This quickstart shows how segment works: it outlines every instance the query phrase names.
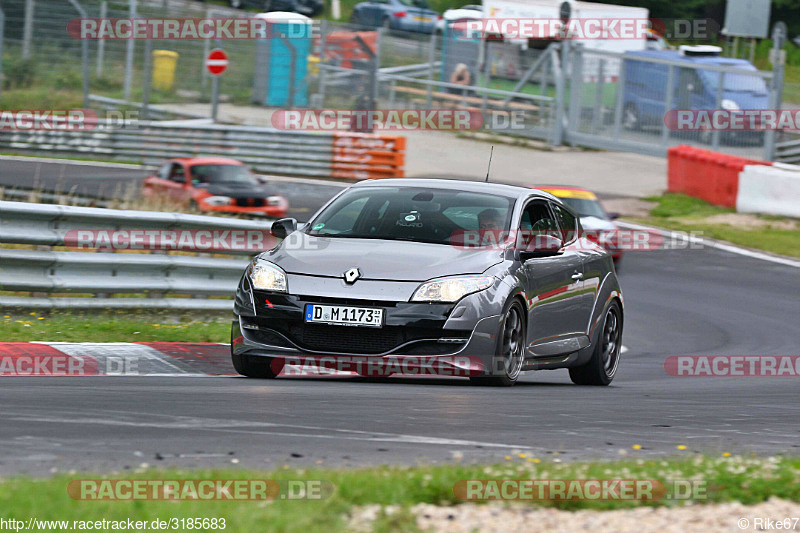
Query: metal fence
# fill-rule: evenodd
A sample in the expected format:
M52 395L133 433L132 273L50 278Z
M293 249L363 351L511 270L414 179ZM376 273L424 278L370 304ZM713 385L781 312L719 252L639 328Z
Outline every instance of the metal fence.
M516 44L459 38L446 29L444 35L429 35L315 20L309 57L297 57L306 73L293 87L307 95L281 107L303 107L344 109L375 108L461 108L483 114L484 129L541 139L553 144L569 143L605 149L664 155L668 146L687 142L741 155L773 159L777 139L774 134L732 137L725 133L677 135L662 126L664 111L696 101L697 79L702 79L712 95L711 107L720 104L719 88L742 82L765 85L773 109L781 107L779 83L773 72L743 71L739 69L670 63L668 59L637 58L575 46L572 42L555 43L543 49L525 48ZM231 61L219 84L223 100L242 105L263 104L264 61L257 40L229 40L113 41L88 41L91 93L98 96L182 107L189 113L207 113L211 109L193 104L209 102L212 84L202 62L210 48L223 45ZM89 17L250 17L254 14L189 0L34 0L4 0L5 26L5 87L10 88L37 85L57 90L82 87L81 42L68 36L65 24L85 11ZM159 49L177 53L174 79L170 87L152 85L153 53ZM624 66L636 63L652 70L664 82L654 89L643 88L624 78ZM468 83L454 83L453 71L463 67L468 73ZM515 128L508 127L511 115L518 120ZM675 84L673 90L666 91L668 81ZM640 108L644 101L653 112ZM791 85L787 94L798 93Z
M130 253L97 253L100 251L53 251L51 247L62 247L75 242L67 237L77 231L105 230L111 232L122 230L187 230L268 232L271 224L267 222L182 214L48 205L0 201L0 244L6 246L0 248L0 292L31 292L33 297L0 294L0 305L42 308L163 308L197 310L231 310L231 299L207 299L208 296L232 296L249 259L237 256L253 256L256 252L245 246L236 247L237 239L232 239L224 252L225 257L215 257L208 253L196 254L197 250L178 241L174 247L175 252ZM96 297L62 297L74 293L92 294Z
M354 133L323 133L284 131L266 128L206 124L188 125L161 124L153 122L143 124L139 127L99 127L95 129L74 131L54 130L22 131L0 130L0 148L7 150L20 150L62 155L79 155L99 158L133 160L148 164L157 163L169 158L207 155L231 157L241 161L259 172L284 175L334 177L353 179L362 179L380 177L403 177L405 140L400 137Z
M763 95L765 101L769 95L770 109L780 108L772 82L773 73L727 66L720 66L639 55L585 49L572 46L568 84L568 125L564 140L570 143L606 149L629 151L664 156L668 147L680 144L693 144L732 154L772 160L775 146L775 132L679 131L670 130L664 117L672 110L727 108L726 95L732 92Z

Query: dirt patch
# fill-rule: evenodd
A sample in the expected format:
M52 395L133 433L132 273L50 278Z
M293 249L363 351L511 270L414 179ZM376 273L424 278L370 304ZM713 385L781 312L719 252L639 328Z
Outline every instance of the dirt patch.
M611 213L616 213L621 216L634 217L648 217L651 210L657 206L657 203L643 200L638 198L630 197L618 198L602 199L601 203L606 210Z
M766 526L758 527L757 517L768 517L774 520L800 515L800 504L771 497L770 501L748 507L738 502L709 505L689 505L678 507L643 507L627 510L603 511L565 511L547 508L534 508L529 506L492 504L485 505L465 504L454 506L439 506L422 503L411 508L420 530L451 533L529 531L535 523L535 530L560 532L583 531L618 533L649 531L658 531L664 533L729 533L733 531L762 531ZM354 509L350 525L353 530L363 531L373 522L380 512L380 506L373 505ZM382 508L386 514L393 514L398 508Z
M797 221L787 219L781 220L772 220L761 218L755 215L740 213L724 213L711 216L701 219L686 219L676 218L675 220L679 222L694 223L722 224L727 225L741 229L762 229L769 228L777 230L794 230L799 228Z

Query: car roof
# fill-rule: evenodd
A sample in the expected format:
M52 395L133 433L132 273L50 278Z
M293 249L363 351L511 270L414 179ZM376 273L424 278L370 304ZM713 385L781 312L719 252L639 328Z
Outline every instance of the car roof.
M170 161L179 161L189 165L211 164L222 165L226 165L245 166L242 162L230 158L214 157L182 157L178 158L174 158Z
M352 185L357 188L389 186L394 187L413 187L463 191L477 193L485 193L514 198L527 197L532 193L544 198L555 199L552 194L527 187L495 183L488 183L476 181L424 178L388 178L375 180L365 180Z
M720 65L725 65L741 67L749 67L754 68L748 60L725 57L714 55L683 55L679 50L641 50L626 52L626 55L642 56L697 64Z

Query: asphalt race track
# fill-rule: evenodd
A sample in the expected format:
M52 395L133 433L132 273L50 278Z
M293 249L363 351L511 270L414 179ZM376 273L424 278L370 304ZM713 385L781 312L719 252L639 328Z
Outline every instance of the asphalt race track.
M458 378L393 378L382 380L353 377L286 378L265 382L231 376L195 377L198 373L219 374L230 372L224 346L203 346L174 355L182 361L170 376L160 367L141 377L20 377L3 379L0 391L0 476L15 472L48 473L53 468L104 471L139 467L143 463L164 466L222 466L238 459L238 465L269 468L286 464L347 465L449 461L458 456L462 461L498 462L515 450L528 450L537 458L617 458L621 450L642 456L701 452L762 453L797 452L800 445L798 378L703 378L669 377L663 367L669 355L797 355L800 342L800 269L710 248L629 253L625 258L620 279L626 300L625 352L617 378L608 389L572 386L565 370L531 373L511 389L477 388ZM130 344L108 348L124 355Z
M134 199L139 197L141 186L141 181L152 172L146 168L139 168L133 165L108 166L98 163L67 162L67 163L40 161L33 159L10 157L0 157L0 187L40 190L93 198L119 198ZM342 189L342 184L333 182L329 185L317 181L312 184L299 180L288 181L278 178L270 183L277 193L287 198L290 206L288 215L303 221L312 214L328 199Z

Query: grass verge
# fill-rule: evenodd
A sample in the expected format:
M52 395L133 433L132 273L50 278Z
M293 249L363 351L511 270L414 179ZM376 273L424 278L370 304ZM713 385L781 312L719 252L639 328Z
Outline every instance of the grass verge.
M102 314L81 316L75 315L60 316L54 314L50 316L34 312L23 314L14 314L5 310L0 316L0 339L4 342L27 342L33 339L48 341L79 342L228 342L230 337L230 318L218 318L206 321L179 321L173 318L175 311L167 313L152 312L149 316L131 316L121 312L116 313L112 311Z
M650 212L648 217L625 218L633 222L648 224L672 230L700 233L704 236L730 242L734 244L787 256L800 257L800 221L789 218L761 215L740 214L731 209L712 205L702 200L681 194L668 193L661 196L644 198L657 204Z
M207 470L153 470L144 465L122 475L117 471L103 476L58 475L45 479L16 477L0 480L0 500L5 516L19 519L58 520L141 520L145 521L190 518L226 518L225 531L251 531L255 523L264 524L270 531L345 531L349 529L348 516L352 507L373 504L398 507L401 512L379 515L373 530L414 530L416 525L409 509L420 502L446 506L458 504L452 488L461 479L537 479L541 480L572 479L644 479L659 480L668 486L678 480L694 480L697 486L705 486L705 496L695 498L692 503L711 503L737 501L747 504L759 503L773 496L792 501L800 501L800 459L787 457L771 458L695 455L664 460L633 459L609 463L566 463L544 462L517 452L500 465L460 465L374 468L349 470L317 468L264 471L227 469ZM288 480L321 480L334 486L332 494L327 499L294 501L290 498L271 501L75 501L68 496L66 488L70 481L83 478L196 480L205 479L270 479L278 482L282 490ZM651 506L677 506L687 501L665 499L651 502L582 500L527 502L522 505L554 507L567 510L586 509L604 510Z

